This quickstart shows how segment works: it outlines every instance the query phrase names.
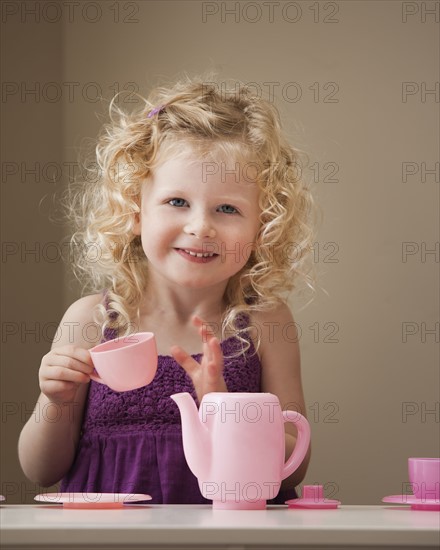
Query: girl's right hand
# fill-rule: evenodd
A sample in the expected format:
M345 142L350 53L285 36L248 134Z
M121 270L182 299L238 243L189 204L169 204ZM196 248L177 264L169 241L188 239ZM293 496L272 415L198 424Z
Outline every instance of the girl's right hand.
M42 359L39 371L39 382L41 391L52 402L61 404L73 402L78 388L82 384L87 384L90 380L90 375L94 369L92 360L89 351L83 348L68 345L58 347L53 349L47 354Z

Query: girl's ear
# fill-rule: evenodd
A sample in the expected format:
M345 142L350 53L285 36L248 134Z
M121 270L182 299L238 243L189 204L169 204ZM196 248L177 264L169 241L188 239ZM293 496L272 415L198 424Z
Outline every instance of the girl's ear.
M136 212L135 214L134 212L133 234L136 235L141 235L141 214L140 212Z
M135 201L138 207L138 212L134 212L133 215L133 234L138 236L141 235L141 207L142 209L141 202L141 196L140 191L135 200Z

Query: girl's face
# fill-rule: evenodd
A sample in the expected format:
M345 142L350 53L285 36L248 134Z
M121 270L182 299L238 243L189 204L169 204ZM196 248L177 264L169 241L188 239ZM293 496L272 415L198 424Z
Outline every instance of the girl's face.
M243 164L233 161L216 162L204 160L189 148L187 156L166 160L157 167L154 173L141 187L141 215L136 215L135 234L141 235L143 249L149 261L149 271L151 275L187 288L207 288L220 285L225 288L228 280L245 266L253 249L256 236L260 226L259 191L256 183L249 181Z

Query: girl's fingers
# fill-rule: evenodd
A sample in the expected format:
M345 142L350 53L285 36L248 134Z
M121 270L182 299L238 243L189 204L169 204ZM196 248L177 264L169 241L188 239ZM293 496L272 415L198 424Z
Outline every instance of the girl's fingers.
M217 378L222 375L223 369L223 356L221 348L217 339L214 337L209 343L209 352L210 356L206 364L206 366L208 373L211 378Z
M208 341L204 341L203 346L203 359L206 361L212 361L212 352L210 346L210 342Z
M56 381L50 380L43 384L40 388L43 393L49 396L53 399L56 399L57 402L62 403L70 402L75 406L75 402L67 398L67 394L74 397L79 386L79 384L75 384L71 382L62 381L54 380Z
M199 330L199 334L201 335L203 342L207 341L208 340L215 335L209 324L199 317L195 315L192 318L193 323Z
M66 356L71 357L78 360L91 365L93 364L89 350L79 347L72 345L63 346L58 348L54 348L51 352L52 354Z
M82 383L88 382L90 378L86 372L75 370L61 366L48 366L42 368L40 373L43 380L49 381L72 382L77 384Z
M190 375L194 373L196 369L200 368L200 364L184 350L178 346L172 346L170 351L172 356L181 367Z
M56 356L52 356L47 358L46 365L53 368L62 367L68 370L77 371L90 375L93 371L93 364L91 365L80 360L73 358L73 357L60 354L56 354Z
M223 370L223 355L221 347L219 342L217 338L215 337L214 337L210 340L209 345L211 356L211 360L214 364L219 366L221 373Z
M171 347L171 354L178 364L183 368L193 381L199 400L206 393L210 391L227 391L226 385L223 379L223 353L219 341L215 336L208 323L204 322L200 317L194 315L192 319L194 326L197 327L202 338L203 344L203 355L200 363L178 346Z
M201 326L204 322L202 318L197 315L193 315L192 317L192 321L195 326Z

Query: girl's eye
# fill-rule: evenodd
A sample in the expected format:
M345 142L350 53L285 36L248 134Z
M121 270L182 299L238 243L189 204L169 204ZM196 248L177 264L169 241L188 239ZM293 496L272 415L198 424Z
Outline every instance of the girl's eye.
M187 201L183 199L179 198L174 198L168 201L168 203L172 206L179 207L183 207L188 205Z
M238 210L234 207L233 206L228 204L223 204L225 205L222 205L217 209L221 212L228 214L233 214L238 213Z

